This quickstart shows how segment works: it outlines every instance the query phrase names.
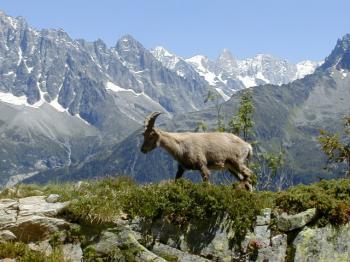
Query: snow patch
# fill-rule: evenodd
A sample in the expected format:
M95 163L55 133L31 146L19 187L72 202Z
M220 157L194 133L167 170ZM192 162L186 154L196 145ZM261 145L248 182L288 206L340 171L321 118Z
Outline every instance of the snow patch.
M17 23L19 22L14 18L9 16L7 17L12 27L16 30L18 26Z
M164 47L159 46L151 50L152 55L166 67L172 70L174 70L175 69L177 64L182 60L182 58L172 53L164 48Z
M254 78L247 76L238 76L238 79L243 82L244 86L247 88L254 86L256 86L257 85Z
M26 96L15 96L11 93L0 92L0 101L11 104L18 105L28 105Z
M163 47L159 46L158 46L156 47L152 50L152 54L157 54L157 58L161 56L173 57L175 55L171 53Z
M83 119L80 115L81 114L75 114L74 117L76 117L82 121L87 125L90 125L90 123Z
M215 86L217 82L217 79L216 81L217 76L212 72L207 69L204 64L208 63L208 58L205 57L200 55L197 55L195 56L185 60L187 62L193 65L196 69L197 73L205 78L205 79L210 85Z
M16 96L11 93L5 92L0 92L0 101L10 104L22 106L26 106L35 108L39 108L42 104L41 100L37 102L34 104L29 104L27 101L27 97L23 95L24 96Z
M311 74L315 71L316 67L320 65L321 63L322 62L316 63L318 62L314 62L307 60L303 61L302 61L296 64L297 71L296 74L295 79L299 79L302 78L307 75Z
M267 79L265 77L260 70L256 75L256 79L257 78L264 81L264 82L268 84L269 83L271 82Z
M347 72L343 69L340 70L341 75L341 79L345 79L347 76Z
M224 100L227 101L231 98L225 94L222 89L218 88L215 88L217 92L221 95Z
M34 104L29 104L27 101L27 97L23 95L24 96L16 96L11 93L5 92L0 92L0 101L3 102L14 105L21 106L25 106L35 108L39 108L45 103L50 105L58 111L64 113L68 113L68 110L63 108L57 101L57 96L51 103L47 103L44 98L44 95L47 93L42 91L39 87L40 95L40 100ZM72 117L76 117L78 118L85 123L85 124L90 125L88 122L81 118L79 114L77 114Z
M218 77L218 79L226 85L228 81L227 80L223 80L222 75L222 73L220 73Z
M216 79L215 81L216 75L214 73L210 72L205 72L207 73L198 73L203 76L208 83L213 86L215 86L217 82Z
M65 108L60 104L59 104L58 100L58 96L56 96L56 98L49 103L53 108L60 112L66 112L69 110Z
M132 89L126 89L119 86L111 82L107 82L106 87L107 90L110 90L114 92L130 92L134 94L132 95L138 96L144 93L137 93Z
M19 59L17 63L17 66L19 66L23 58L23 54L20 46L18 50L18 55Z
M61 84L58 91L57 95L54 100L52 100L49 104L58 111L61 112L68 112L68 109L64 108L58 101L59 94L62 88L63 84Z

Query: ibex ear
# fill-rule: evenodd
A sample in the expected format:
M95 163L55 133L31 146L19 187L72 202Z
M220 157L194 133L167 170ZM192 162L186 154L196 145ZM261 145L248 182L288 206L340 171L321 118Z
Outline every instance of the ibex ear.
M150 114L150 115L145 118L144 122L144 126L145 130L152 129L154 126L156 118L162 113L160 112L154 112Z

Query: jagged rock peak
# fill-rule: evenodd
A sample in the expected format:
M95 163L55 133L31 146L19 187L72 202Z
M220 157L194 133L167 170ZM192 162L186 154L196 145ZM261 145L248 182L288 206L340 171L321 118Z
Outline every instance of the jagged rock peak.
M160 57L165 56L169 57L176 56L176 55L165 48L161 46L159 46L155 47L155 48L151 50L151 52L156 58Z
M236 67L237 67L237 62L235 58L229 50L225 48L221 53L219 56L217 61L219 65L220 65L225 69Z
M322 70L326 70L331 68L334 67L339 70L343 69L348 70L350 70L350 34L345 34L342 39L338 39L337 43L335 47L331 53L325 60L324 64L319 68Z
M132 36L128 34L126 35L125 35L119 39L116 45L116 48L121 51L132 51L142 49L144 49L143 45L139 42Z
M232 59L236 60L235 59L230 50L226 48L224 48L219 56L219 60L220 58L225 59Z
M0 10L0 24L4 23L4 24L9 26L13 28L13 29L17 29L19 27L23 27L23 26L27 27L28 25L24 17L19 16L17 17L13 17L8 15L4 12Z

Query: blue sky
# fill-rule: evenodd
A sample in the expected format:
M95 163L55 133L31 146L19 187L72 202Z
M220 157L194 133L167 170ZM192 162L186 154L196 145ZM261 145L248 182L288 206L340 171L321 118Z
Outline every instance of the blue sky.
M197 54L204 54L211 58L216 58L223 48L228 48L238 58L250 57L258 53L268 53L294 62L305 59L321 60L330 53L335 44L337 39L350 32L350 0L236 0L218 0L214 1L204 0L126 0L122 1L114 0L59 0L55 1L43 0L0 0L0 9L11 16L22 16L26 18L29 24L39 29L44 28L62 28L74 38L83 38L90 41L100 38L110 46L114 46L118 38L126 34L131 34L146 47L150 48L161 45L183 57L187 57Z

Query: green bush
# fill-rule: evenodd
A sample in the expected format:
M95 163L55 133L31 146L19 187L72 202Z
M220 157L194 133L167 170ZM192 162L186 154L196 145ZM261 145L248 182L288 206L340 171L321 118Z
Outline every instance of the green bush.
M317 208L318 218L318 224L323 225L330 223L334 225L345 224L350 220L350 179L340 179L338 180L326 180L310 185L302 185L291 188L283 192L277 193L275 203L278 208L289 213L297 213L313 207Z
M150 220L164 218L179 226L185 226L192 221L205 220L205 221L214 220L225 215L229 217L238 236L252 226L254 219L261 209L266 207L277 208L288 213L297 213L315 207L318 213L317 222L320 226L329 223L335 225L344 224L350 220L350 179L344 179L323 181L310 185L300 185L281 192L249 192L236 189L232 186L214 185L203 183L196 184L183 179L175 183L171 181L145 185L137 185L130 178L120 177L83 182L78 189L72 184L53 184L45 186L29 185L17 185L17 191L24 195L36 194L40 191L46 194L55 193L59 194L62 201L71 200L70 204L66 209L64 215L74 221L79 221L85 223L105 224L112 223L121 216L140 217ZM0 197L8 197L5 192Z

